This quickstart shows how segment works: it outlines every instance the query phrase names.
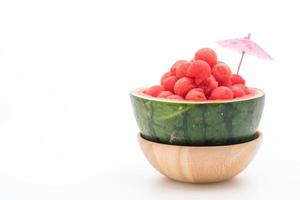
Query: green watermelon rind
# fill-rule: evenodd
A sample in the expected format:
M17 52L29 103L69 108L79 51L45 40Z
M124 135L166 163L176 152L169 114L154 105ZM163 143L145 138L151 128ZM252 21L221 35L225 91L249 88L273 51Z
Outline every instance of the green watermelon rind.
M256 132L262 115L265 98L265 93L258 89L250 88L258 94L246 98L222 101L193 102L168 100L146 96L139 92L144 89L138 89L131 92L130 95L135 117L141 133L142 137L151 141L167 144L190 146L210 146L234 144L249 141L256 137Z

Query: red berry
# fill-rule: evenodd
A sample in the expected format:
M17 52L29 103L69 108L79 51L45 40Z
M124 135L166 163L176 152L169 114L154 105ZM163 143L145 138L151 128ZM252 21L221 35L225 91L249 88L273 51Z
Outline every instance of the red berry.
M159 93L157 97L164 98L169 97L167 96L173 95L173 93L169 91L163 91Z
M170 99L179 100L183 100L183 97L182 97L178 95L171 95L165 98Z
M232 74L231 81L233 85L238 84L244 84L245 86L245 81L242 76L241 76L237 74Z
M145 90L144 93L151 96L156 97L159 93L163 91L163 87L159 85L154 85L156 86L153 86Z
M170 76L166 78L162 81L162 86L163 86L165 90L173 92L174 86L177 80L176 76Z
M199 50L198 50L196 54L195 55L195 60L202 60L206 62L210 65L211 69L217 62L217 56L213 49L207 48L203 48Z
M185 77L187 73L187 70L190 64L190 62L186 61L184 62L180 62L176 67L176 77L178 78Z
M235 96L234 95L230 88L223 86L219 86L221 87L218 87L211 92L210 99L213 100L222 100L231 99Z
M248 87L242 84L237 84L234 86L237 86L241 88L245 93L245 94L249 94L250 92Z
M196 60L198 61L191 62L191 63L188 68L187 72L187 76L197 78L203 80L204 80L210 77L211 73L211 69L208 63L204 61L200 60Z
M224 63L219 63L217 64L213 67L212 72L213 75L217 81L225 82L229 80L230 80L232 74L230 69L229 66Z
M241 97L245 95L245 94L244 90L240 87L236 85L231 86L230 88L232 91L234 95L234 98L239 97Z
M167 73L164 73L160 80L161 86L162 84L164 79L172 75L171 74L170 72L165 72Z
M177 81L174 86L174 93L183 97L184 96L186 95L188 91L196 87L196 85L194 83L193 79L187 77L183 77L178 80Z
M171 75L176 75L176 71L177 67L184 63L189 62L185 60L179 60L175 62L172 66L170 70Z
M232 86L232 83L230 79L226 81L219 81L219 86L224 86L228 87Z
M195 101L203 101L207 100L207 99L201 88L193 88L195 89L191 89L187 94L185 97L186 100Z

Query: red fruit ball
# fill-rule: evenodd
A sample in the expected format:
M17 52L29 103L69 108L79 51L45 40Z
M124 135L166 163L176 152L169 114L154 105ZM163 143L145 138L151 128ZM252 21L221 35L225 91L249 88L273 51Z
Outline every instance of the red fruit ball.
M204 90L203 89L198 87L199 88L194 88L189 91L190 93L191 90L199 92L204 93Z
M176 71L177 67L184 63L185 63L189 62L185 60L179 60L175 62L172 66L170 70L171 75L176 75Z
M195 78L202 80L205 80L211 76L211 69L208 63L204 61L200 60L196 60L198 61L191 62L187 70L187 76Z
M151 96L156 97L157 97L158 94L164 90L162 86L158 85L154 85L156 86L153 86L145 90L144 93Z
M224 86L229 87L233 85L230 79L226 81L221 81L219 82L219 86Z
M225 82L231 79L231 76L232 74L230 69L229 66L224 63L219 63L215 65L212 70L212 73L215 78L218 82Z
M168 77L164 79L163 78L162 85L163 86L165 90L173 92L174 86L177 80L176 76L170 76Z
M196 87L196 85L194 83L193 79L187 77L183 77L178 80L177 81L174 86L174 93L183 97L187 94L188 91Z
M207 87L211 89L214 89L218 87L218 83L214 77L215 76L210 76L209 78L203 81L203 84Z
M245 94L249 94L250 92L248 87L242 84L237 84L234 86L237 86L241 88L245 93Z
M197 86L200 86L203 82L203 80L198 78L195 78L194 81Z
M173 93L169 91L163 91L159 93L157 97L161 98L165 98L171 95L173 95Z
M195 53L195 58L193 59L198 60L202 60L206 62L210 65L211 69L217 62L217 56L214 50L213 50L209 48L203 48L199 50L198 50L196 54Z
M183 97L182 97L178 95L171 95L165 98L169 99L180 100L184 100Z
M220 100L233 99L234 95L231 89L227 87L223 86L220 86L218 87L211 92L210 99L213 100Z
M162 85L164 79L171 76L171 73L169 72L165 72L167 73L164 73L160 80L160 84Z
M231 86L230 88L232 91L234 95L234 98L239 97L241 97L245 95L245 94L244 90L240 87L235 85Z
M243 77L237 74L232 74L231 79L231 81L233 85L238 84L244 84L245 86L245 81Z
M182 62L180 62L176 67L176 77L179 78L185 77L187 73L188 68L190 64L190 62L186 61Z
M214 76L210 76L210 77L202 82L199 86L203 89L205 94L207 95L208 94L214 89L218 87L218 82L215 80Z
M186 94L185 99L191 101L203 101L207 100L207 99L201 88L195 88L193 89L192 89Z

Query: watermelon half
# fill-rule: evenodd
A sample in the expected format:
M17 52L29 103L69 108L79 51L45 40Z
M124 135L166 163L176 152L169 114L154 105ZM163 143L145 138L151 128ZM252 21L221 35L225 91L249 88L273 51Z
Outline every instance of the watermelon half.
M149 96L143 93L146 88L139 88L130 92L131 100L136 120L140 130L142 137L151 141L167 144L190 146L205 146L226 145L239 143L249 141L255 138L257 129L262 115L265 99L265 95L263 91L255 88L250 88L250 94L230 100L213 100L198 102L157 98Z

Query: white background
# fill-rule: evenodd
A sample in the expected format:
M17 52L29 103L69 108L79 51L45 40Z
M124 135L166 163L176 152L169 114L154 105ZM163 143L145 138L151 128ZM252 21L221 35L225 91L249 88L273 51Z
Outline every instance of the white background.
M297 1L198 1L135 1L131 0L121 1L76 1L72 0L32 1L0 0L0 200L17 199L57 199L211 199L269 199L274 198L299 199L300 172L299 117L300 88L299 81L299 50L300 38L299 21L300 15ZM208 46L216 50L220 59L231 65L235 71L240 55L217 46L214 41L245 36L248 32L252 32L252 39L261 45L274 58L275 62L262 60L246 55L241 71L250 86L258 87L265 90L267 96L264 114L259 128L264 134L264 142L257 157L243 173L229 182L206 185L192 185L170 181L154 171L143 157L136 140L138 129L134 120L128 93L133 88L157 84L161 75L178 59L191 59L197 49Z

